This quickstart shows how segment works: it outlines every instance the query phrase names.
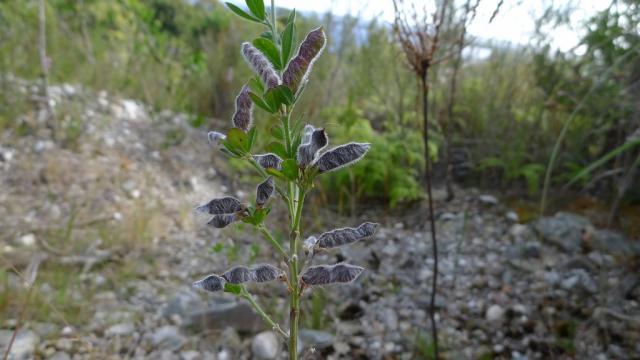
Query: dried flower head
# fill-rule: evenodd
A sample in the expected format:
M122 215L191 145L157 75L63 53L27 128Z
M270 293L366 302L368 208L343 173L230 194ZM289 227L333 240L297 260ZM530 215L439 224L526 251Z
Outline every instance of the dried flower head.
M297 55L290 60L283 74L283 83L289 87L293 93L297 92L303 84L307 81L308 75L314 63L321 53L326 43L326 37L322 27L312 30L306 37L299 47Z
M366 154L370 147L370 144L366 143L347 143L349 144L342 145L327 151L322 154L319 159L315 162L315 166L319 169L320 173L330 172L355 163L359 160Z
M242 210L242 206L239 200L233 197L228 196L221 198L216 198L211 200L206 204L196 207L196 211L213 215L222 214L232 214Z
M256 48L251 43L246 42L242 44L242 55L247 62L260 77L269 89L277 87L280 83L280 78L267 58Z
M246 84L241 90L235 100L235 111L232 117L233 126L247 132L251 126L252 122L253 110L253 103L249 95L249 88Z
M272 168L277 170L281 170L281 165L283 161L280 157L272 153L266 153L268 154L256 155L253 156L254 160L262 167L266 169Z
M275 189L274 181L272 177L268 177L265 181L258 185L256 193L256 205L259 207L263 207L269 199L273 194Z
M317 248L332 248L353 243L373 236L378 226L376 223L366 222L355 228L342 228L323 233L319 238L317 242Z
M217 275L213 274L193 283L193 286L211 292L221 291L224 287L224 279Z
M226 271L222 276L227 282L234 284L238 284L254 280L254 274L251 270L246 267L242 266L236 266Z
M309 125L307 125L304 130L302 142L297 151L297 162L300 167L307 167L316 161L318 153L328 144L329 140L327 135L324 129L316 129Z

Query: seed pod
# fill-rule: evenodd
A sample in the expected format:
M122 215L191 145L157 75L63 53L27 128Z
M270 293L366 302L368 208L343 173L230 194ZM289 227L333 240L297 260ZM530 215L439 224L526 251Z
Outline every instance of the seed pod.
M222 276L227 282L234 284L238 284L254 280L254 274L251 270L246 267L242 266L236 266L226 271Z
M275 189L274 182L272 177L268 177L265 181L258 185L256 193L256 205L259 207L263 207L269 199L273 194Z
M193 286L211 292L221 291L224 287L224 279L217 275L213 274L193 283Z
M302 275L302 280L305 284L310 285L325 285L331 283L331 266L325 265L320 265L307 268L306 270Z
M299 166L304 167L308 166L316 161L318 153L322 149L328 144L329 140L324 129L314 129L307 135L308 130L305 126L305 133L303 137L304 142L298 147L297 154L297 162Z
M340 263L333 266L331 270L331 278L332 282L342 283L346 283L351 282L357 278L362 272L364 268L357 266L344 263Z
M236 198L227 196L227 197L212 199L207 204L196 207L196 211L213 215L222 214L232 214L237 212L241 210L242 208L240 201Z
M218 214L213 216L207 224L212 226L216 228L223 228L229 225L235 221L237 220L237 219L235 214Z
M242 49L241 51L244 58L252 68L261 78L268 89L274 88L280 84L280 78L267 58L256 48L251 43L246 42L242 44Z
M232 122L234 126L246 132L248 131L252 123L253 103L249 95L249 90L250 90L248 85L244 85L235 100L235 111L232 117Z
M366 143L347 143L349 144L342 145L327 151L322 154L315 164L321 173L333 171L352 164L360 160L370 148L370 144Z
M277 279L285 273L282 270L272 265L268 264L261 264L253 267L251 270L253 273L253 280L257 282L265 282L272 281Z
M268 154L256 155L252 156L260 166L266 169L272 168L281 171L281 165L283 161L280 157L272 153L266 153Z
M303 84L307 81L308 75L314 63L321 53L326 43L326 38L322 26L310 32L301 44L295 57L290 60L283 74L283 83L289 87L294 94L298 91L302 84Z
M356 242L373 236L379 224L369 222L365 222L356 228L342 228L323 233L319 238L317 242L317 247L322 248L332 248Z
M226 140L226 135L222 133L216 131L212 131L208 133L208 139L211 144L216 147L220 146L222 141Z

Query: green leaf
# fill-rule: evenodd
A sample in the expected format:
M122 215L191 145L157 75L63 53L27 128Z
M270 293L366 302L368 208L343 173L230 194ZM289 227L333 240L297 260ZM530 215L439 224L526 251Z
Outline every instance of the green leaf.
M286 26L283 32L281 37L282 49L282 58L283 68L287 64L292 54L293 43L295 42L295 25L293 22L289 22ZM293 13L295 14L295 10Z
M226 283L225 282L224 288L224 292L231 293L237 295L239 295L242 291L242 286L238 284Z
M265 20L265 8L263 0L245 0L247 6L253 15L255 15L258 19L262 20Z
M270 40L274 39L273 38L272 33L271 31L265 31L260 34L260 37L263 38Z
M296 161L292 159L288 159L282 162L282 174L288 179L293 181L297 179L298 177L298 171L299 169Z
M279 142L271 142L271 143L267 145L266 149L267 151L275 154L282 158L288 158L287 153L284 144L283 144Z
M251 15L250 15L237 6L231 3L227 2L226 3L227 7L232 11L239 16L251 21L260 23L262 21L261 20Z
M270 175L272 175L278 178L282 179L286 179L286 178L283 173L273 168L269 168L265 171Z
M249 80L249 84L250 90L256 93L262 94L265 90L261 80L260 80L257 76Z
M271 128L271 135L278 140L284 141L283 128L277 125Z
M249 138L247 133L237 128L233 128L228 131L227 138L224 142L228 144L234 149L243 153L249 151Z
M294 97L290 89L285 85L278 85L277 87L268 90L265 94L264 99L271 107L275 109L279 109L283 105L291 105L294 101Z
M287 24L292 23L295 21L296 15L296 11L294 8L290 13L287 20Z
M266 111L270 113L276 113L277 110L272 109L268 103L267 103L260 97L254 93L249 91L249 95L255 105Z
M254 145L256 140L257 131L255 126L251 128L247 134L248 134L248 149L246 149L250 152Z
M282 64L279 51L276 45L270 40L266 38L261 37L253 40L253 45L263 53L272 64L276 70L282 70Z
M251 224L255 226L257 226L261 224L269 213L270 212L270 208L262 208L258 209L255 209L250 216L243 218L243 222Z

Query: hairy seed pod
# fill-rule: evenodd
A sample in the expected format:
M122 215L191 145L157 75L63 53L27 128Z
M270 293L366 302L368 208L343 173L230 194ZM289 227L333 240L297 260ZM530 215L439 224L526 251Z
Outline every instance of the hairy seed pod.
M279 171L281 170L281 165L283 161L280 157L272 153L268 153L266 154L258 155L254 155L253 157L259 165L265 169L273 168Z
M314 62L315 62L321 53L326 43L326 37L322 27L320 27L311 31L302 42L295 57L290 60L283 74L283 83L289 87L294 94L298 91L302 84L306 82Z
M221 291L224 287L224 279L217 275L213 274L193 283L193 286L211 292Z
M235 213L243 209L239 200L233 197L227 196L227 197L212 199L206 204L196 207L196 211L213 215L222 214L230 214Z
M252 68L261 78L268 89L274 88L280 84L280 78L267 58L256 48L251 43L246 42L242 44L242 49L241 51L244 58Z
M373 236L379 224L369 222L365 222L356 228L342 228L323 233L318 239L317 243L317 247L322 248L332 248L356 242Z
M244 85L235 100L235 111L232 117L232 122L235 127L247 132L251 126L252 122L253 110L253 103L249 95L250 90L248 85Z
M229 225L235 221L237 220L237 219L235 214L218 214L213 216L207 224L212 226L216 228L223 228Z
M366 154L370 147L370 144L366 143L347 143L349 144L342 145L327 151L322 154L315 164L321 173L330 172L355 163L361 159Z
M325 285L331 283L331 266L325 265L319 265L307 268L302 275L302 280L305 284L310 285Z
M273 194L275 189L274 182L272 177L268 177L265 181L258 185L256 193L256 206L260 207L264 206L269 199Z
M344 263L340 263L333 266L330 272L332 282L341 283L346 283L351 282L357 278L362 272L364 268L357 266Z
M216 147L220 146L222 141L226 140L226 135L222 133L216 131L212 131L208 133L208 139L211 144Z
M251 270L253 273L253 280L257 282L266 282L275 280L281 277L285 273L281 269L269 264L261 264L254 266Z
M307 135L308 128L306 126L303 140L307 140L298 147L297 154L297 162L300 167L307 167L316 161L318 153L328 144L329 140L327 135L324 129L314 129Z
M246 267L242 266L236 266L226 271L222 276L227 282L234 284L238 284L254 280L254 274L251 270Z

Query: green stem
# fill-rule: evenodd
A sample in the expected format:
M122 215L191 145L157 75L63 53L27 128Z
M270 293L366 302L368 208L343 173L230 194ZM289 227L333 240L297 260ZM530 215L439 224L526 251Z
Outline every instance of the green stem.
M263 319L266 322L271 326L273 331L275 331L286 339L288 338L288 334L281 328L279 324L272 320L260 306L246 289L243 285L240 296L248 301L252 307Z
M298 267L299 263L298 255L299 251L300 224L305 194L305 190L295 185L290 196L296 195L293 206L295 210L293 217L293 223L290 236L290 254L289 266L291 278L291 285L292 289L290 297L290 326L289 349L289 355L290 359L297 359L297 344L298 330L300 311L300 299L301 295L299 289L299 271Z
M258 229L264 236L278 251L284 258L288 260L289 256L280 243L277 241L263 224L258 225Z

